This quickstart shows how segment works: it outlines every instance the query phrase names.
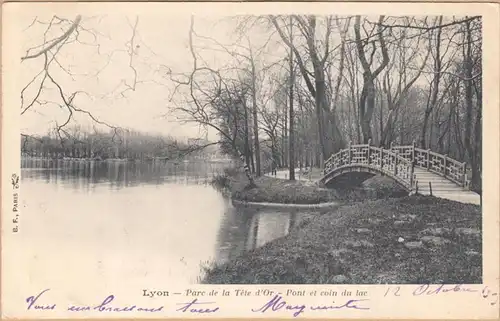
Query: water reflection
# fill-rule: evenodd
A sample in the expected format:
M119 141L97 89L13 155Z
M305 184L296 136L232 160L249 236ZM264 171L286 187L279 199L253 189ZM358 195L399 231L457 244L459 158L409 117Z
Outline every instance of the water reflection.
M218 235L218 248L216 260L220 263L236 257L245 251L257 248L273 240L287 235L294 226L297 220L297 216L302 215L296 210L286 210L282 211L270 210L262 208L239 206L233 207L228 200L228 205L221 221L220 229Z
M293 225L293 220L291 219L294 214L293 213L260 211L252 215L252 221L251 223L248 241L246 245L246 249L252 249L259 247L272 240L285 236Z
M275 239L286 236L295 226L303 215L303 211L296 209L288 209L278 210L259 207L233 206L227 200L228 204L226 210L222 219L218 236L218 248L216 260L222 262L232 259L236 257L245 251L257 248ZM307 212L312 215L312 210Z
M215 173L221 172L229 164L221 163L197 162L166 163L126 162L80 161L69 161L54 159L22 159L21 168L25 169L23 172L23 179L42 179L49 183L71 185L75 188L78 189L85 185L104 183L108 184L112 187L119 188L135 186L143 184L154 184L158 185L171 182L185 184L207 184Z
M246 250L258 247L272 240L287 235L300 213L233 206L230 200L217 191L209 184L212 177L231 164L202 162L170 163L97 162L23 159L22 164L22 180L21 195L23 207L22 241L27 247L20 258L19 266L41 266L35 271L24 271L31 273L45 273L50 276L62 266L76 276L83 274L101 281L105 284L122 280L145 287L145 278L155 284L160 280L173 284L178 283L197 283L202 276L200 266L208 262L223 262L239 255ZM60 259L54 259L52 248L59 248ZM37 253L36 259L29 253Z

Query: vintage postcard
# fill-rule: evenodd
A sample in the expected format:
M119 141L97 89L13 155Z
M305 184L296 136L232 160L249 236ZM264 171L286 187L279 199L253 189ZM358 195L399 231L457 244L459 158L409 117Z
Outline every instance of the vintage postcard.
M234 318L493 319L499 317L499 5L482 3L133 3L8 3L3 5L2 18L1 314L3 318Z

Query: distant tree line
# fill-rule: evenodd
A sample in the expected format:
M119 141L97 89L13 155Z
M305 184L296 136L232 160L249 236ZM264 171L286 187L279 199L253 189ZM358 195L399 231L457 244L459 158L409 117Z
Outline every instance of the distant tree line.
M198 156L204 151L199 144L189 144L186 142L182 142L170 136L151 135L132 130L121 129L105 131L100 131L96 129L92 131L85 131L79 126L75 126L65 131L66 136L60 136L57 131L52 131L45 135L38 137L25 135L21 137L21 151L23 155L28 156L51 158L76 158L99 159L126 159L143 160L155 158L173 159L188 156Z

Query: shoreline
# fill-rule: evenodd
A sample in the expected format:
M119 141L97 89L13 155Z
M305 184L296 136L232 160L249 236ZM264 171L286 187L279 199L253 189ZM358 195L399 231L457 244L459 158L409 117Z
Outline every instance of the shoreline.
M233 205L243 206L260 207L284 209L331 209L344 205L340 202L324 202L313 204L288 203L282 203L260 202L251 202L239 200L232 198L231 199Z

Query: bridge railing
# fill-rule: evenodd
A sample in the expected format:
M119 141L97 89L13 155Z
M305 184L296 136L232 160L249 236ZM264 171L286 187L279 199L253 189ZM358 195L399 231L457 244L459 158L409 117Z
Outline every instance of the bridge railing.
M463 187L468 187L469 183L467 172L466 162L459 162L447 156L428 150L424 150L419 148L415 148L415 165L442 176L450 180Z
M413 165L412 161L403 155L399 155L396 151L389 150L369 145L371 144L361 144L359 145L351 145L346 149L341 150L329 158L325 163L325 168L324 173L326 174L333 170L346 166L351 166L356 164L374 168L376 168L382 172L395 178L411 189L414 184L414 180Z
M415 144L403 146L391 146L389 150L369 144L348 145L348 148L341 150L329 158L325 163L324 173L326 174L336 169L346 166L350 166L354 164L358 164L377 168L381 171L401 181L411 189L413 189L416 182L414 171L415 166L422 168L442 176L465 188L468 187L468 181L466 163L459 162L447 156L427 150L416 148Z

